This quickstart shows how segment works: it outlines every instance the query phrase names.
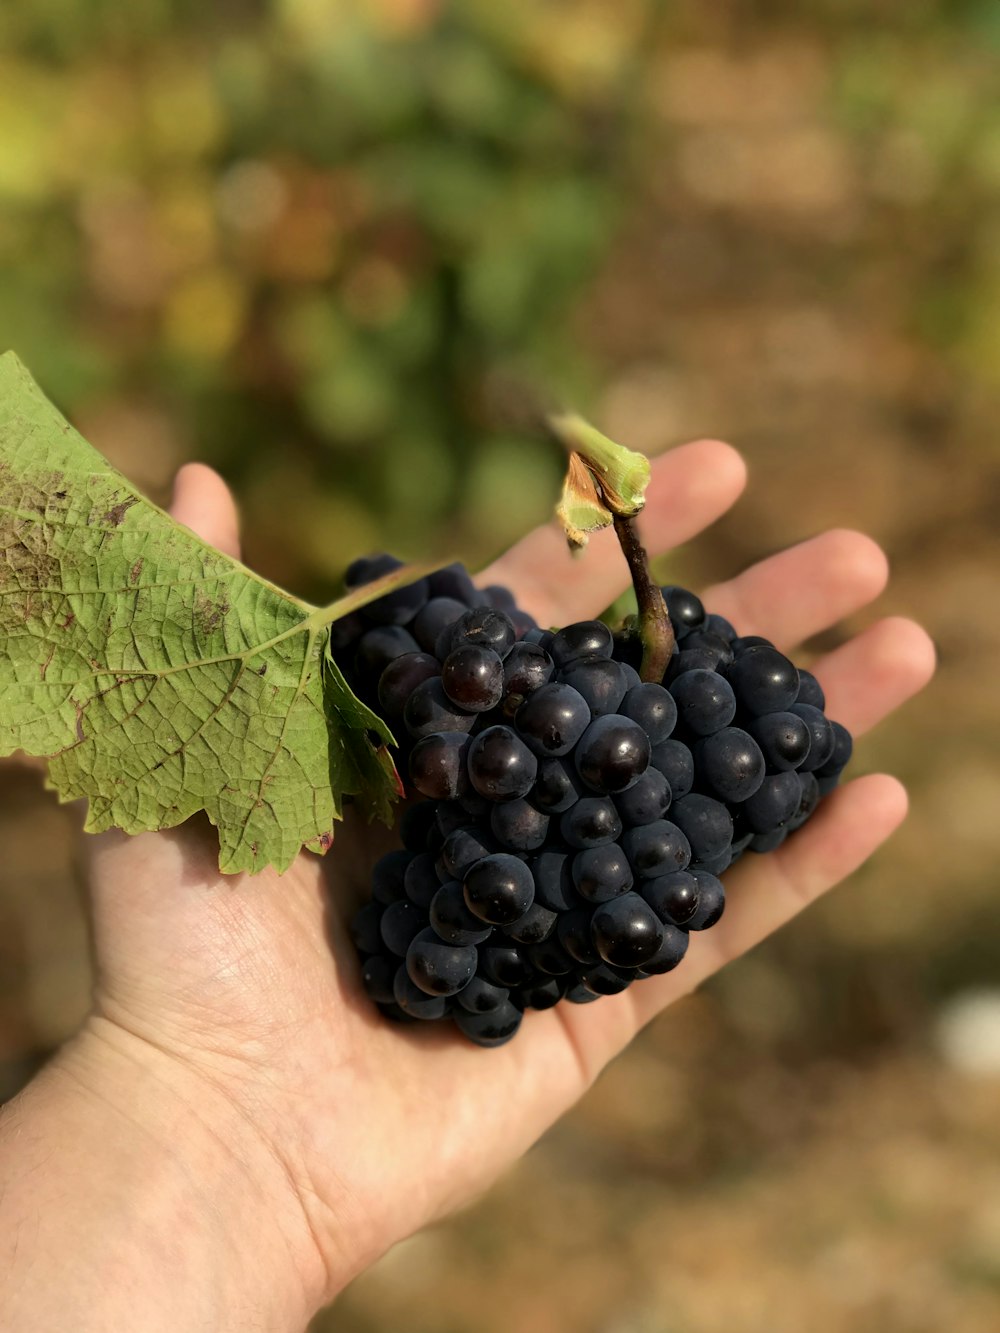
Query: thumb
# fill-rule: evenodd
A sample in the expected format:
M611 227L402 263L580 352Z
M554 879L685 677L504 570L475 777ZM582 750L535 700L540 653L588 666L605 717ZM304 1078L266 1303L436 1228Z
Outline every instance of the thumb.
M176 478L169 512L179 522L190 528L196 535L228 555L239 558L240 554L239 521L235 503L228 486L219 474L205 464L189 462L180 469Z

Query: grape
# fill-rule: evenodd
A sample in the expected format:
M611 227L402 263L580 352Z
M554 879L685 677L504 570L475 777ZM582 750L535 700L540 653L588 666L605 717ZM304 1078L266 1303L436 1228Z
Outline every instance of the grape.
M628 690L619 709L620 713L638 723L646 734L652 747L656 747L670 736L676 724L678 714L675 700L668 690L660 685L651 682L639 684Z
M494 1012L507 1001L509 994L508 988L495 985L477 974L469 982L455 997L457 1004L463 1009L470 1013L476 1014Z
M607 843L600 846L581 850L573 857L571 871L573 885L580 897L592 903L600 903L625 893L633 887L633 870L622 847L615 843Z
M538 849L545 843L549 825L549 816L537 810L523 798L508 803L495 805L491 813L491 831L502 846L510 851L526 852Z
M431 901L429 911L430 925L441 939L450 943L462 945L477 945L486 941L492 933L492 927L470 912L465 900L463 886L456 879L441 885Z
M438 637L469 609L466 604L450 597L433 597L423 606L408 628L420 647L427 655L434 655Z
M397 719L403 716L406 703L413 690L424 681L441 674L441 666L437 659L423 652L401 654L387 665L379 678L378 695L380 709L387 717Z
M475 863L466 873L464 880L464 892L467 906L479 918L492 924L504 925L514 922L530 908L534 899L534 880L530 868L517 857L503 853L494 853Z
M457 879L462 879L467 870L479 860L497 850L494 840L480 829L460 827L451 830L445 838L441 850L441 860L448 873Z
M427 579L420 579L408 585L398 588L367 604L364 609L367 618L377 624L390 625L404 625L410 622L426 603L429 596L429 584Z
M436 828L441 838L441 849L445 840L454 830L468 828L471 821L461 804L456 800L442 800L434 802Z
M566 669L560 673L560 682L571 687L583 696L593 717L615 713L624 698L627 688L624 666L608 658L590 657L576 660Z
M665 777L669 784L673 800L679 800L688 794L692 789L694 781L694 766L693 757L688 746L677 740L669 739L653 749L651 762Z
M836 743L836 737L831 723L819 709L807 704L793 704L790 711L805 723L810 732L810 748L807 756L800 766L801 771L813 772L822 767L831 757Z
M727 644L731 645L736 637L736 631L732 624L724 617L714 613L707 615L702 628L706 631L710 632L725 640Z
M663 923L686 927L698 909L700 901L698 883L694 873L687 870L681 870L644 880L640 886L640 893Z
M621 821L613 804L607 797L583 797L561 816L559 828L562 839L573 848L582 849L617 840L622 831Z
M530 792L537 773L537 759L513 729L503 725L498 725L489 728L475 737L470 747L467 760L469 777L473 786L480 795L499 802L519 799Z
M543 981L539 981L528 987L522 989L521 998L526 1009L544 1010L553 1007L562 998L563 988L559 981L553 976Z
M437 996L452 996L466 986L476 970L477 954L475 946L444 942L431 927L423 930L412 940L406 955L406 969L411 981L427 994Z
M481 975L495 985L513 988L524 984L533 977L533 970L526 956L516 944L497 944L492 941L479 947L479 970Z
M564 995L564 999L569 1003L578 1004L585 1004L593 1002L600 998L597 992L592 991L579 983L568 987Z
M622 823L627 827L652 823L662 818L670 807L672 796L669 784L661 771L651 766L628 790L615 796L614 803Z
M594 790L607 794L621 792L632 786L646 770L650 762L651 750L649 738L639 724L618 714L612 714L594 719L578 742L575 753L577 771L586 784Z
M816 677L808 671L799 667L798 672L798 688L796 702L802 704L808 704L822 710L826 705L825 694Z
M696 595L685 589L673 585L661 588L670 620L679 639L687 631L696 629L703 625L706 617L704 606Z
M545 907L536 901L521 918L504 928L504 933L508 938L525 945L535 945L544 942L552 933L556 925L557 913Z
M682 652L698 652L708 654L713 660L713 669L720 670L726 668L733 662L735 655L729 639L703 628L685 636L682 647Z
M782 771L766 777L758 790L742 805L741 816L747 827L755 834L765 833L784 825L797 812L802 794L802 783L798 774L793 771Z
M431 1021L443 1018L449 1009L447 998L443 996L432 996L417 986L410 977L405 964L400 964L394 977L393 990L395 1002L406 1015L413 1018Z
M788 823L789 830L793 830L801 826L814 812L820 800L820 796L818 780L812 772L800 772L799 777L802 790L798 808Z
M504 612L481 606L465 612L451 628L447 637L448 650L442 654L440 638L435 651L443 660L456 648L467 645L476 645L492 649L502 659L506 657L516 640L515 630L509 617Z
M351 924L351 935L360 952L370 954L380 953L384 947L380 927L382 912L382 905L372 900L362 906L355 915Z
M400 833L404 847L413 853L428 850L427 841L432 829L437 830L437 805L430 801L417 801L407 805L403 812L400 823Z
M565 667L576 660L593 656L610 658L614 642L612 632L603 622L594 620L576 623L566 627L555 633L548 647L549 652L559 667Z
M416 906L410 900L404 899L389 904L382 914L380 925L382 939L385 947L391 953L404 958L411 941L427 923L427 913Z
M756 853L770 853L782 845L788 834L788 827L780 827L764 833L753 835L749 843L750 849Z
M634 974L602 961L598 962L580 971L581 984L598 996L607 996L621 993L631 984Z
M574 961L554 936L550 935L546 940L536 945L527 946L526 952L529 960L537 971L546 975L562 976L572 972Z
M736 713L736 698L729 682L713 670L697 669L683 673L673 682L670 689L676 703L680 720L695 734L701 736L708 735L730 724Z
M559 683L549 683L534 691L517 710L516 723L519 733L535 753L545 758L569 754L591 722L590 709L582 695L570 686Z
M402 567L403 561L392 555L379 553L356 558L347 568L344 577L345 586L349 589L354 589L365 585Z
M684 674L699 670L715 673L720 661L718 652L708 648L695 647L689 649L685 648L672 658L665 678L668 684L672 686L673 682L679 677Z
M536 807L549 814L563 813L573 805L586 789L573 766L558 758L544 759L539 762L536 779L529 798Z
M394 850L387 853L376 862L372 874L372 896L374 900L385 905L405 898L404 878L405 870L411 858L407 851Z
M748 732L736 727L727 727L700 741L695 752L696 769L718 797L727 802L737 803L745 800L759 788L765 777L765 760L760 748Z
M424 681L416 687L407 702L404 711L405 725L412 738L419 739L441 732L470 732L475 716L462 710L446 696L439 676Z
M797 670L787 657L767 643L753 645L740 651L726 673L740 707L750 714L757 715L788 710L794 705L799 686L799 678Z
M568 955L578 964L589 966L596 964L600 957L592 938L590 927L592 915L592 908L588 906L560 913L557 920L556 935L559 943Z
M534 881L536 901L553 911L564 912L580 905L581 900L575 889L572 871L573 857L567 852L547 848L533 857L529 863Z
M549 682L554 669L554 662L548 652L537 643L519 642L514 645L503 662L504 684L503 688L504 694L525 697Z
M727 850L732 839L733 827L732 817L725 804L705 795L692 793L671 805L671 820L682 830L690 844L692 858L703 859L719 855Z
M522 1013L509 999L496 1008L486 1013L471 1013L464 1009L458 1009L452 1014L455 1024L467 1039L482 1047L497 1047L509 1041L516 1033L522 1020Z
M419 740L411 752L409 760L409 773L413 786L424 796L440 800L454 799L467 783L466 760L470 744L468 734L457 731L431 733Z
M404 876L404 885L407 899L417 907L426 910L440 885L433 857L426 853L421 853L414 856L407 867Z
M636 875L643 878L653 878L677 870L682 870L689 864L692 854L692 847L685 833L674 823L663 819L650 824L629 828L622 837L622 845Z
M415 638L404 628L397 626L370 628L359 640L356 653L357 668L362 677L374 682L379 680L386 667L397 658L405 654L419 652L420 648Z
M722 883L716 876L703 870L694 870L693 874L698 886L699 900L698 908L686 924L686 930L704 930L717 923L723 913L725 905L725 893Z
M789 711L779 711L763 715L749 720L746 729L759 745L769 769L782 771L796 769L805 760L809 752L811 737L809 727L802 718Z
M638 893L630 892L596 906L592 917L591 926L594 942L603 960L615 967L638 967L655 955L663 941L663 932L661 924L654 912Z
M674 969L684 959L689 943L689 934L672 923L661 924L663 940L657 952L637 969L636 976L640 978L664 974Z
M429 576L428 581L432 598L446 597L457 601L465 607L471 607L477 603L478 593L469 575L461 564L454 563L436 571Z
M482 712L495 706L504 694L504 665L500 657L490 648L470 643L457 648L445 659L441 671L442 686L449 699L463 709L474 712Z
M393 984L398 965L398 959L379 954L365 960L362 967L362 983L368 997L377 1004L394 1004L395 1000Z

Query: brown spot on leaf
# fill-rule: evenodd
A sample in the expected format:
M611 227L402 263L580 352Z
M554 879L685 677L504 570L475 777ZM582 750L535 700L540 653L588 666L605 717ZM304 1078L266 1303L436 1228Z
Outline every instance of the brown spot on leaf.
M144 562L143 558L139 557L135 562L131 568L129 578L132 585L137 583L141 574Z
M194 614L196 627L199 634L206 637L212 634L217 630L230 609L230 603L224 590L217 599L213 599L203 592L198 591L195 597Z
M84 709L80 704L76 704L76 734L78 742L84 741L85 737L83 726L83 719Z
M112 506L103 516L103 521L113 526L117 527L121 525L128 510L140 501L138 496L132 495Z
M325 831L319 835L319 844L321 851L325 853L333 844L333 833L329 831Z
M256 673L260 676L264 676L266 674L268 667L268 663L263 663Z
M76 618L74 612L70 612L60 626L60 628L64 630L69 628L74 622Z
M52 644L46 658L40 668L40 679L44 682L47 670L55 654L56 648L55 644Z

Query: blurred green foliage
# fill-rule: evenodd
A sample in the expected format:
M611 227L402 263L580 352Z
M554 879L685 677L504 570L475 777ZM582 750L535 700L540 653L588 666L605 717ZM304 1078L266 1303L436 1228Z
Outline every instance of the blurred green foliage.
M639 0L612 6L481 0L233 0L208 7L183 0L6 0L0 18L0 344L15 347L53 398L121 462L161 483L181 458L198 455L223 469L260 525L277 505L289 576L325 582L360 550L387 541L404 553L439 555L497 547L547 511L555 491L559 460L525 433L537 397L585 399L589 368L569 332L569 310L610 238L635 65L656 3Z

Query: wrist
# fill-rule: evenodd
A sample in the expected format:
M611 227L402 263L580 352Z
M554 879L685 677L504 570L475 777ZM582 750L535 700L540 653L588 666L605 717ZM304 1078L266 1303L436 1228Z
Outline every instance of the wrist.
M120 1301L122 1317L145 1329L232 1328L300 1329L335 1292L296 1187L245 1111L236 1108L221 1090L173 1056L103 1019L95 1017L6 1111L0 1125L0 1174L6 1181L0 1208L0 1265L14 1272L13 1290L28 1294L27 1315L37 1308L31 1286L59 1252L64 1292L55 1291L50 1277L42 1297L55 1315L99 1292L101 1301ZM114 1325L118 1307L93 1306L94 1328ZM26 1233L34 1238L35 1257L23 1245Z

